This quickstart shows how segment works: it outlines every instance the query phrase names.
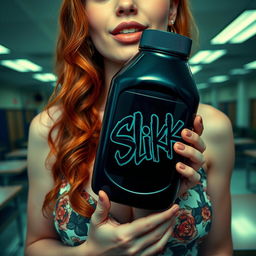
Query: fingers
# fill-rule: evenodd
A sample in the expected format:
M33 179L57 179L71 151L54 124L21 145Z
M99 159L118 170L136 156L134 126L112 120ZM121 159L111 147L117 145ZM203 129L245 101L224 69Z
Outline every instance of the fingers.
M204 127L203 125L203 121L201 116L200 115L196 115L196 116L193 123L194 130L195 134L196 132L199 136L202 135Z
M191 167L180 162L176 164L176 168L179 173L184 177L188 179L191 184L195 185L200 181L200 177L201 177L199 173L197 172Z
M195 164L201 166L203 165L205 161L204 156L200 151L196 149L191 146L184 144L180 142L176 142L174 146L174 148L175 152L184 157L187 158Z
M147 235L142 237L136 241L135 245L132 249L134 250L135 254L130 254L132 255L136 255L136 252L141 251L143 252L138 255L156 255L154 254L163 250L170 237L172 233L173 227L175 223L175 216L169 221L161 225L156 229L151 232Z
M167 243L170 238L171 234L173 233L173 229L174 223L172 223L164 234L160 240L156 241L156 243L144 250L140 255L141 256L155 255L162 252L164 250Z
M139 237L151 231L157 227L165 222L169 222L171 218L175 216L179 209L178 205L174 204L171 208L163 212L159 213L155 213L148 216L136 220L131 223L124 224L120 226L124 235L127 237L132 237L134 238Z
M188 144L193 145L194 149L195 148L202 153L205 151L206 147L204 142L200 136L196 133L188 129L183 129L181 133L182 139L188 143Z
M100 190L99 193L99 197L96 209L91 218L91 224L96 225L94 226L99 226L104 223L105 223L108 218L108 216L110 208L110 202L108 197L106 193L102 190Z

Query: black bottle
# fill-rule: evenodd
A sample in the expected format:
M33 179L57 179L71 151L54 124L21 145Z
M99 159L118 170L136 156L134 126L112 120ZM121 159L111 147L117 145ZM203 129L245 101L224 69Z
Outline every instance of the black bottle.
M164 31L147 29L143 32L139 47L139 51L112 79L104 114L101 134L95 161L92 182L92 189L96 194L101 189L106 191L111 201L117 202L139 208L159 210L169 207L175 199L180 182L180 177L175 168L175 164L183 159L173 150L174 143L182 140L180 134L183 128L192 128L194 119L199 103L199 95L187 63L192 41L188 38L174 33Z

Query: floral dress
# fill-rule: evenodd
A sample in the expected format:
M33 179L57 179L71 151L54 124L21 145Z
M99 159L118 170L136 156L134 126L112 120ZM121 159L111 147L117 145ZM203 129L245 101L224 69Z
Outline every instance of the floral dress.
M200 182L194 187L190 189L181 196L175 201L180 207L173 233L166 246L164 251L158 255L165 256L191 256L198 255L198 245L204 240L210 229L211 225L212 209L210 200L206 192L207 179L205 171L201 168L199 172L201 176ZM54 216L54 222L55 228L60 237L61 241L66 245L71 246L75 246L81 244L87 239L90 222L90 218L87 218L80 215L72 208L67 193L70 189L70 185L66 183L63 183L58 196L53 214ZM97 202L85 191L83 195L91 206L95 209Z

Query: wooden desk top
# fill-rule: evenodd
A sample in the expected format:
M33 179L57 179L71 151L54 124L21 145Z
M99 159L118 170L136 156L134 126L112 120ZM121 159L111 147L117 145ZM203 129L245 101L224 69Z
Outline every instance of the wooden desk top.
M256 158L256 150L254 149L248 150L250 149L243 151L244 154L248 156Z
M256 145L256 140L249 138L234 138L234 144L239 146L240 145L254 144L255 143Z
M11 200L22 190L22 186L20 185L16 185L18 186L0 186L0 210Z
M25 160L8 160L6 161L0 161L0 175L3 174L18 174L24 171L27 167L27 161Z
M232 195L232 232L234 249L241 250L256 249L256 213L255 215L256 207L256 194L243 194L239 195Z
M26 158L27 156L27 149L18 149L13 151L12 151L6 154L5 153L5 157L8 159L9 158L22 157Z

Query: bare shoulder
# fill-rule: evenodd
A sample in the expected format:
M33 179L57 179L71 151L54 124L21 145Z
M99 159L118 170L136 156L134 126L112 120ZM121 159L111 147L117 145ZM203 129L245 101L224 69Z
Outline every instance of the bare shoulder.
M208 171L209 169L215 169L214 173L219 172L230 172L233 166L234 160L234 145L232 125L230 120L224 113L217 109L209 105L203 104L199 104L198 114L202 116L204 128L202 136L201 136L205 143L206 147L204 154Z
M33 119L30 125L30 139L35 139L43 142L43 141L47 140L48 134L53 124L57 121L61 114L61 111L59 107L55 106L56 107L51 107L49 110L45 110L41 112L36 116Z
M46 160L48 155L50 151L50 148L48 144L48 135L51 128L54 123L59 117L61 113L58 107L51 107L48 111L44 111L38 114L32 121L30 125L29 133L28 150L28 169L30 178L38 178L38 176L46 178L47 174L46 169Z
M209 105L204 104L200 104L198 110L198 114L202 116L204 128L204 139L217 142L226 138L228 138L233 137L232 126L229 118L224 113L217 109Z

